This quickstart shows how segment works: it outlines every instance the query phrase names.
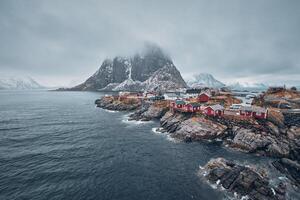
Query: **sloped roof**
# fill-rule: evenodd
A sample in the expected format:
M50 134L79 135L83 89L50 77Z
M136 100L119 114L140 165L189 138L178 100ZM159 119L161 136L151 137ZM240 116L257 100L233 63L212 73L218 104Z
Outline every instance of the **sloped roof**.
M264 113L268 110L262 107L254 106L243 106L239 109L243 111L258 112L262 112Z
M222 105L218 104L214 105L205 107L208 108L209 107L215 111L218 110L224 110L224 107Z
M176 100L175 103L177 104L181 104L182 105L186 104L185 101L181 100Z
M192 103L187 103L193 107L200 107L201 105L201 104L194 102L190 102Z
M205 95L209 97L211 96L211 95L205 92L203 92L198 95L200 96L201 95Z

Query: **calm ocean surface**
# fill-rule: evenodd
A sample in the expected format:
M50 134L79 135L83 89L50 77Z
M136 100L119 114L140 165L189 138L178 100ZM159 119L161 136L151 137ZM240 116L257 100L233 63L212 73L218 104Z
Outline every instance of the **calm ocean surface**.
M205 182L201 181L197 174L200 165L204 165L210 158L223 157L246 163L254 163L263 167L268 166L270 162L267 158L263 158L227 150L215 144L205 143L190 143L176 142L170 139L166 135L154 133L151 128L160 126L158 122L139 123L126 121L126 113L118 112L109 112L95 107L94 100L100 97L102 93L81 92L15 91L0 91L0 200L21 199L67 199L74 200L78 199L125 200L175 200L198 199L205 200L224 199L224 193L214 189Z

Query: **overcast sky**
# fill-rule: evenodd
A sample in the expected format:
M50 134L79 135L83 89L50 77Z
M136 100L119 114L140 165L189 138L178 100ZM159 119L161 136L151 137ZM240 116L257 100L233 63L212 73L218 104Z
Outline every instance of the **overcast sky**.
M197 73L211 73L218 79L225 82L245 81L250 82L282 83L299 84L300 76L300 0L209 0L205 1L197 0L178 1L174 0L138 0L134 1L124 0L95 1L55 0L0 0L0 75L29 75L45 85L66 85L75 84L84 80L96 71L106 57L113 57L117 55L129 55L141 48L145 41L157 43L172 57L173 61L184 77L188 78Z

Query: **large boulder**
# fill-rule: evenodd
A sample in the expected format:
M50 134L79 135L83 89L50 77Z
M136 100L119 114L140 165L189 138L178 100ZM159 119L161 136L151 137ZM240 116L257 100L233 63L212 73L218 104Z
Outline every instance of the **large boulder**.
M266 149L267 146L271 144L271 142L268 137L265 136L261 134L258 134L250 129L240 128L238 128L235 133L235 136L230 145L235 148L240 149L244 151L251 152L256 152L257 150L261 150Z
M229 142L229 146L237 149L251 153L256 153L273 157L289 157L291 149L290 144L291 142L287 140L284 136L278 136L272 134L272 133L253 131L255 130L244 128L239 128L241 127L234 129L234 139Z
M224 137L225 131L227 127L226 126L213 121L197 117L193 117L191 118L186 120L181 123L180 124L177 129L176 132L174 132L173 136L177 138L181 138L186 140L190 140L194 141L199 140L208 140L220 138Z
M168 107L164 107L158 106L154 104L145 103L147 104L143 104L140 109L135 112L129 116L131 118L128 120L138 120L147 121L155 119L160 119L169 109Z

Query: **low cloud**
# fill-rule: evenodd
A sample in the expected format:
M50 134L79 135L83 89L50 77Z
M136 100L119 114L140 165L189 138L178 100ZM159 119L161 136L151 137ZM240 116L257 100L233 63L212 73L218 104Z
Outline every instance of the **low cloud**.
M130 55L143 46L145 41L155 42L168 52L176 65L185 77L189 77L196 73L204 72L211 73L221 80L228 81L236 78L254 81L261 81L275 83L288 82L291 76L299 80L300 62L300 24L299 1L295 0L288 1L272 0L236 1L238 0L220 1L209 0L205 1L194 0L177 2L173 1L123 1L119 0L111 1L60 1L56 0L46 1L27 0L29 1L3 0L0 4L0 73L22 74L26 73L49 85L66 85L75 80L83 80L95 71L106 57L112 57L118 55Z

